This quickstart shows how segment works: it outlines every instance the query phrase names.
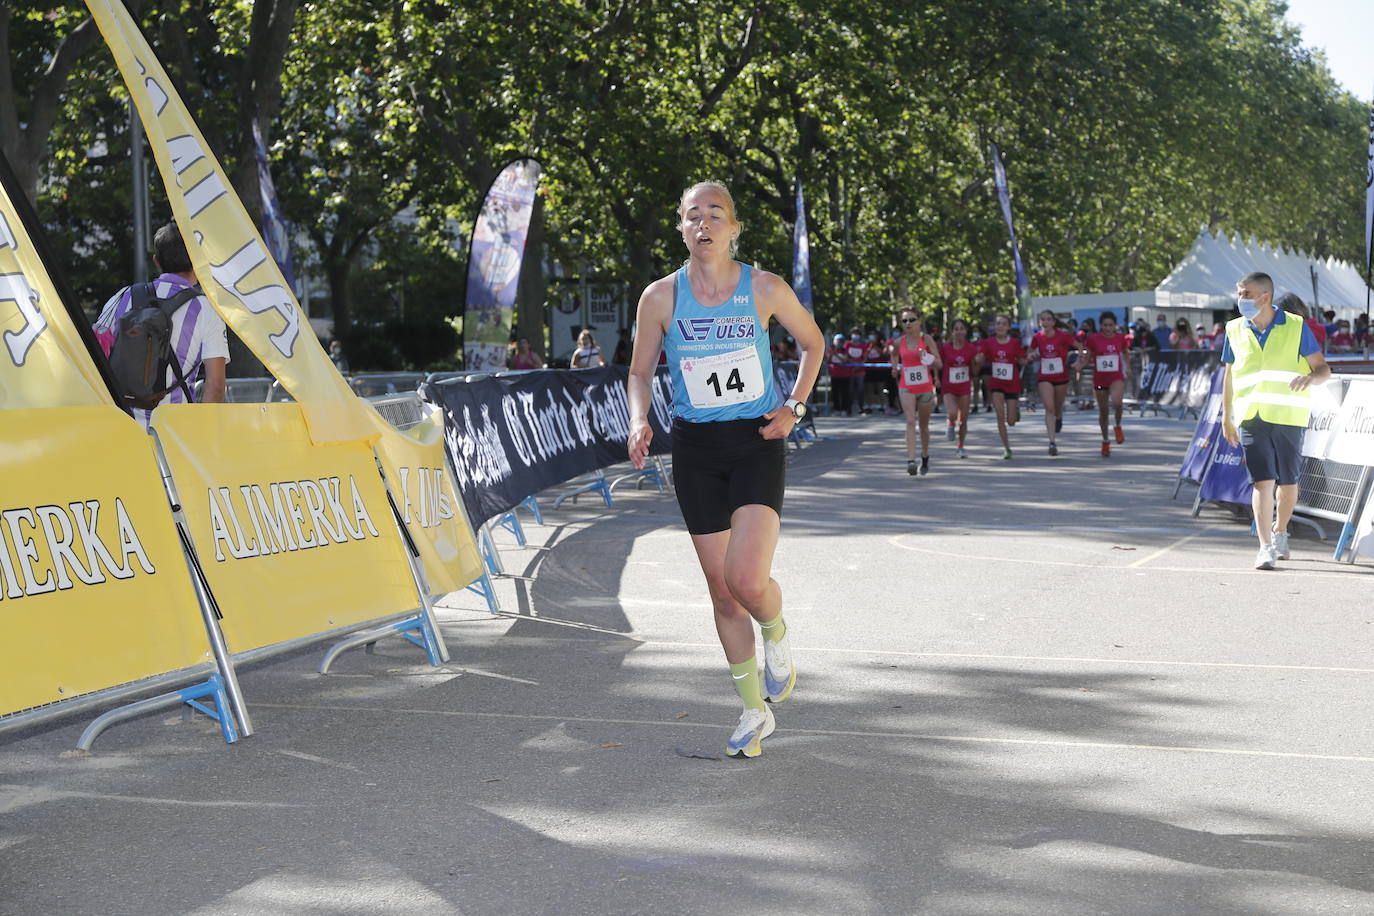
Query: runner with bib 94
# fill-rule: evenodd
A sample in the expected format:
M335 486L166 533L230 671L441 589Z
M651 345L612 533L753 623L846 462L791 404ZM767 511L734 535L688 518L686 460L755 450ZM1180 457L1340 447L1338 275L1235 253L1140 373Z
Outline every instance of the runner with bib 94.
M673 383L672 453L674 485L682 514L707 582L717 631L744 710L726 748L731 756L755 757L776 723L765 698L779 704L791 693L796 679L782 608L782 592L770 572L779 536L784 486L785 439L802 417L825 352L822 333L785 280L734 260L741 228L730 192L720 182L704 181L687 188L679 201L678 228L690 257L679 270L650 284L641 295L628 386L630 415L629 456L636 467L644 467L652 437L647 418L651 404L650 385L661 350L665 351ZM766 328L775 317L801 348L797 380L785 400L773 380ZM761 626L765 653L762 684L755 654L754 620Z

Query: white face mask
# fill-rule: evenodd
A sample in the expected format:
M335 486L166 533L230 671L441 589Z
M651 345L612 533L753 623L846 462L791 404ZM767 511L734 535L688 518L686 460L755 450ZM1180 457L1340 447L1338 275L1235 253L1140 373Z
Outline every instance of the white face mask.
M1254 318L1260 310L1257 301L1252 299L1238 298L1237 303L1237 307L1242 317L1250 320Z

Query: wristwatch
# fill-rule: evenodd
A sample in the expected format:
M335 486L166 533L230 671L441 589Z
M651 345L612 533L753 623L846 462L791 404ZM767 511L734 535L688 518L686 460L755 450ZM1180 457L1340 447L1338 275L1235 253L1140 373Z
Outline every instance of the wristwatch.
M784 406L790 410L797 421L803 420L808 412L807 407L805 403L789 397L785 402Z

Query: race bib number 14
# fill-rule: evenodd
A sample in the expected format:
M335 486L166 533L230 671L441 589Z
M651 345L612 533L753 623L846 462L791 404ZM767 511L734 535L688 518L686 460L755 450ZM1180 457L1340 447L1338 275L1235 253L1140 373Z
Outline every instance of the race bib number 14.
M700 409L707 409L749 402L758 399L765 391L761 365L755 347L746 347L731 352L703 358L685 358L680 361L680 370L692 407Z

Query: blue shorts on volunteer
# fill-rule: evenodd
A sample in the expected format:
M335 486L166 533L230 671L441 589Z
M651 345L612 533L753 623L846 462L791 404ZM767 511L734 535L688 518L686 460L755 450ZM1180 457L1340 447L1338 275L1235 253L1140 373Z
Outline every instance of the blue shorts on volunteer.
M1298 484L1301 461L1301 449L1305 428L1291 425L1271 423L1257 417L1240 423L1238 430L1245 456L1246 464L1252 481L1275 480L1280 486Z

